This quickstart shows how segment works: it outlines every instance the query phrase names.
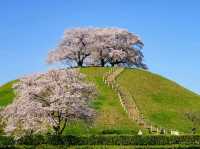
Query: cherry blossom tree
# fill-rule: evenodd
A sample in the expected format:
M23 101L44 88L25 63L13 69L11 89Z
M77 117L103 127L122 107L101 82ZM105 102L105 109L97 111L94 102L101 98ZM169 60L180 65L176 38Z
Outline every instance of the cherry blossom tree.
M117 28L74 28L76 29L65 30L64 37L58 47L49 53L48 58L48 62L51 63L59 61L67 61L69 65L71 62L75 62L79 66L87 65L104 66L107 64L114 66L114 65L118 65L130 67L136 66L137 67L147 68L145 64L143 64L143 55L141 50L143 47L143 43L139 37L132 33L131 33L125 29Z
M109 53L108 60L111 65L112 66L117 65L129 67L136 67L146 69L148 69L147 65L143 63L143 55L141 51L140 50L136 50L132 48L128 49L128 48L125 50L111 50Z
M89 56L91 55L91 51L93 48L94 43L93 32L92 28L74 28L76 29L71 29L67 30L64 32L64 36L62 40L56 48L49 53L47 62L50 63L62 61L69 63L71 62L75 62L77 65L78 66L82 67L85 59Z
M127 54L122 50L111 50L109 53L109 57L108 58L111 65L114 66L115 64L119 64L125 62L125 60L127 56Z
M103 66L108 62L111 66L118 65L132 67L134 66L143 68L147 68L145 64L143 64L143 55L141 51L144 45L143 44L139 37L132 33L131 33L124 29L116 28L98 28L95 33L96 43L96 48L97 56L96 60L101 62L100 63L102 67Z
M91 120L95 115L94 110L89 107L88 104L94 97L96 93L94 85L84 81L84 76L76 70L66 70L52 70L46 73L36 74L22 78L14 87L17 93L17 97L13 103L4 108L1 112L2 121L5 125L4 131L10 135L17 135L21 136L27 133L47 133L48 131L52 131L58 135L62 134L66 126L67 122L73 119L78 119Z

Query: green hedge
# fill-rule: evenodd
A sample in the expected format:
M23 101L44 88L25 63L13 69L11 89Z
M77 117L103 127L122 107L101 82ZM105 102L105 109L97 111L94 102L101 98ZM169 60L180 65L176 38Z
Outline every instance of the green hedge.
M0 146L3 145L14 145L15 143L14 138L6 136L0 136Z
M36 135L32 136L26 136L16 141L14 141L14 139L10 137L0 137L0 145L10 145L15 144L34 145L47 144L58 145L162 145L181 144L200 144L200 136L198 135L185 135L177 136L157 135L140 136L134 135L100 135L80 136L67 135L65 136L45 136Z
M58 145L49 145L43 144L45 145L20 145L6 146L3 148L8 149L41 149L199 149L200 147L200 145L146 145L148 146L142 145L127 145L129 146L123 145L79 145L74 146Z

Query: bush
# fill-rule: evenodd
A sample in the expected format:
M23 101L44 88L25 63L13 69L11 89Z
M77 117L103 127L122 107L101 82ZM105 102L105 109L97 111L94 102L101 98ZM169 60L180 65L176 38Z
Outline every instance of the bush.
M0 136L0 146L8 145L12 145L15 144L14 138L12 137L4 136Z
M190 144L200 144L200 135L183 135L179 136L161 135L150 135L146 136L130 135L98 135L78 136L69 135L63 136L54 136L52 135L48 136L36 135L38 136L35 135L31 136L25 136L16 141L11 137L7 137L3 136L0 137L0 145L11 145L15 144L34 145L46 144L57 145L164 145L183 144L187 145Z
M114 129L106 129L102 131L102 134L120 134L122 132L120 130Z
M15 140L15 144L20 144L31 145L35 145L46 144L45 136L41 135L28 135L26 136L25 136L16 141Z
M200 136L198 135L186 135L178 136L150 135L146 136L128 135L99 135L79 136L68 135L64 136L30 136L24 137L19 140L18 141L19 144L24 144L29 145L34 144L32 145L43 144L64 145L164 145L169 144L167 145L174 144L200 144Z

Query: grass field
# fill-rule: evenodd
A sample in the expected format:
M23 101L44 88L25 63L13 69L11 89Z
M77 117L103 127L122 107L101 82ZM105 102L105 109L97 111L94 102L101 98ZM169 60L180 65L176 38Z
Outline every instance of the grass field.
M120 75L117 80L120 85L133 96L134 96L137 104L140 110L144 115L146 120L160 127L172 129L176 129L182 132L191 132L192 126L193 128L193 123L185 117L185 112L191 112L200 111L200 96L163 77L146 71L135 69L125 69ZM99 93L97 98L90 105L97 110L97 116L93 123L88 124L82 121L78 121L72 122L68 125L65 131L66 134L97 134L108 133L131 134L136 134L139 128L136 123L129 119L127 115L123 110L121 106L118 98L115 92L110 88L105 85L102 80L103 75L111 68L92 67L82 68L79 70L87 76L87 80L95 84ZM4 106L12 102L15 96L12 86L12 84L16 81L12 81L0 87L0 106Z
M186 132L190 132L193 126L192 122L185 117L186 112L196 111L200 111L200 96L194 93L167 79L163 77L146 71L135 69L126 69L118 78L118 83L122 86L134 96L137 104L140 110L144 115L146 119L152 123L161 127L176 129L180 131Z

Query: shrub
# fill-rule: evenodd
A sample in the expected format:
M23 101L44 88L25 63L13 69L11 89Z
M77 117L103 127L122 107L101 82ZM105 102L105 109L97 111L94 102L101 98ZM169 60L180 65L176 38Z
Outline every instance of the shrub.
M0 146L7 145L11 145L15 144L14 138L6 136L0 136Z
M15 144L19 144L32 145L46 144L48 142L45 140L45 136L41 135L26 135L28 136L24 136L19 139L15 141Z
M200 143L200 135L183 135L179 136L161 135L150 135L146 136L130 135L98 135L78 136L72 135L60 136L48 135L50 136L34 135L32 136L25 136L16 141L11 137L7 137L3 136L0 137L0 145L11 145L15 144L34 145L46 144L57 145L163 145L184 144L186 145L191 144L195 144L199 145Z
M23 144L29 145L34 144L32 145L43 144L48 144L59 145L57 144L64 145L152 145L181 144L200 144L200 136L198 135L191 135L173 136L167 135L169 136L159 135L138 136L136 135L99 135L79 136L67 135L65 136L27 136L18 140L18 143Z
M107 130L103 130L102 133L103 134L120 134L121 133L120 130L112 129L105 129Z

